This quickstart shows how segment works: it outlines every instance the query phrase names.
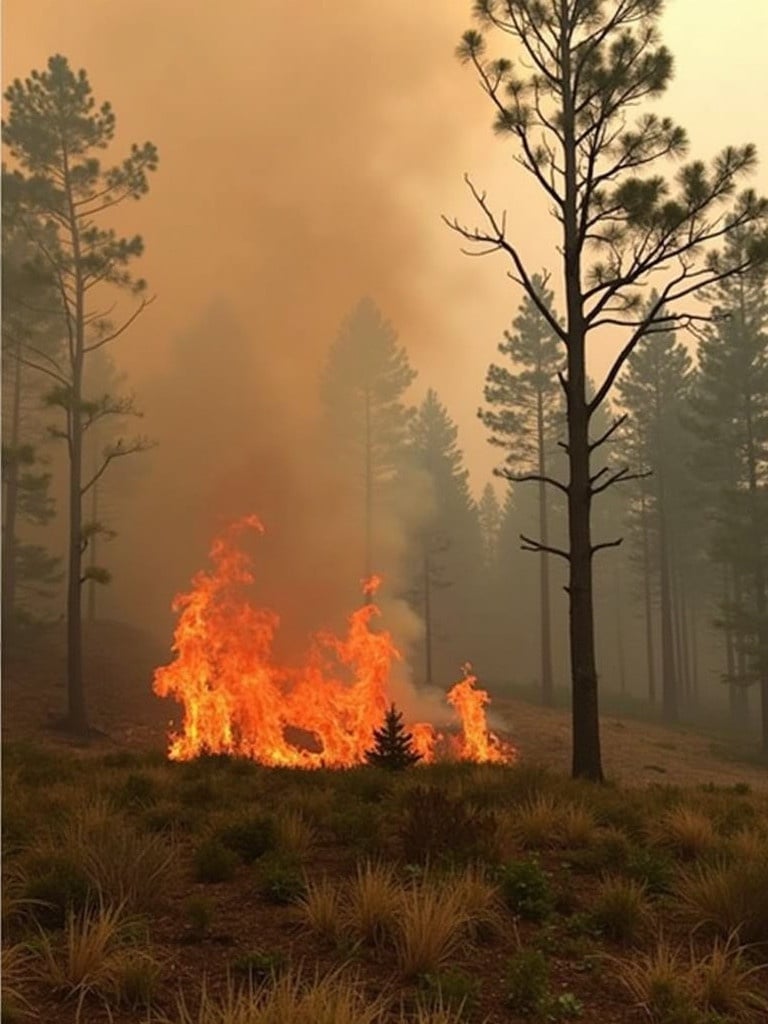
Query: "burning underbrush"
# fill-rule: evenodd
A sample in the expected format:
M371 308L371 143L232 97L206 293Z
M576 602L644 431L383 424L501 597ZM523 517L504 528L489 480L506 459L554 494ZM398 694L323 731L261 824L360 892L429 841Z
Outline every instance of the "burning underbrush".
M381 613L372 599L380 582L376 576L365 583L366 602L349 616L346 636L321 633L314 636L303 664L291 668L274 663L273 642L280 620L273 611L250 604L246 588L255 580L250 559L237 542L244 531L264 532L255 515L234 522L211 546L212 569L196 573L190 591L177 595L172 608L180 614L174 634L174 662L155 671L153 689L158 696L172 698L183 706L182 729L170 738L169 758L184 761L205 753L226 753L250 758L266 765L303 768L353 766L364 762L375 728L379 727L392 700L390 689L392 668L401 656L389 631L372 626ZM442 759L505 763L515 760L515 750L487 729L485 706L490 700L466 665L463 678L445 696L455 715L457 728L437 729L431 722L413 721L408 727L423 764Z

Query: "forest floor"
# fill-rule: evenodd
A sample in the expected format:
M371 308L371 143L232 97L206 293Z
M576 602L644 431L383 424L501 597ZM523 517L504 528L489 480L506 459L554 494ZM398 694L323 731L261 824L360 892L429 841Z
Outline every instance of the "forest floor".
M123 626L102 623L87 639L86 676L93 721L102 734L86 747L70 746L49 724L63 708L63 646L55 636L6 661L3 694L3 1020L96 1024L500 1024L577 1020L602 1024L760 1024L768 1015L768 771L715 753L711 737L607 717L602 724L609 785L600 787L568 780L568 715L510 700L496 701L494 711L521 754L515 766L443 764L392 774L364 767L343 772L275 770L233 758L209 757L174 765L163 756L169 708L150 694L152 670L169 652Z
M170 660L169 647L140 631L120 623L106 622L85 629L85 684L93 725L104 735L94 738L92 748L101 752L113 749L164 750L168 731L178 719L178 704L157 698L150 689L154 669ZM757 789L768 789L768 764L759 763L755 744L739 743L727 734L706 733L691 727L673 727L615 714L602 715L603 760L607 778L624 785L641 786L657 783L688 786L710 783L725 786L743 783ZM7 656L3 667L2 738L66 746L70 743L52 727L65 708L65 653L63 633L55 631ZM516 698L497 698L491 703L492 724L519 749L522 758L565 773L570 768L570 712L562 708L546 708Z

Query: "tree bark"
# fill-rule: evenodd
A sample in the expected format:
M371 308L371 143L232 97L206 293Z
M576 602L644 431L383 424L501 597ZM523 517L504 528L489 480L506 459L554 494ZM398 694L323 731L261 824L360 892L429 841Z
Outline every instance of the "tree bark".
M423 563L424 608L425 628L425 683L431 686L433 681L432 664L432 620L431 597L431 569L429 555L425 550Z

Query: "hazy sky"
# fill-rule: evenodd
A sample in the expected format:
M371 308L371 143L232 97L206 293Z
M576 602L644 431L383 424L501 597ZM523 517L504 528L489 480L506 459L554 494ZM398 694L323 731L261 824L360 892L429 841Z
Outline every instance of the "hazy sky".
M476 416L487 364L521 297L500 256L471 260L459 254L459 240L439 220L443 212L476 222L461 176L467 171L509 215L508 224L533 270L555 262L545 206L512 160L512 143L496 140L490 130L491 113L471 74L452 57L459 34L470 25L470 0L329 0L288 5L284 0L131 0L4 0L2 83L40 67L56 51L88 70L97 100L110 99L118 117L118 150L149 138L159 146L160 167L147 198L122 210L116 226L143 233L147 249L141 268L158 300L113 352L147 407L146 428L174 453L183 442L173 403L161 410L157 387L184 390L183 336L205 324L212 348L227 358L228 340L216 331L240 331L253 345L253 367L233 370L238 380L254 372L253 400L284 408L310 401L318 368L343 316L362 294L370 293L397 327L419 373L414 398L433 385L458 421L478 492L496 460ZM657 107L689 129L692 155L707 157L727 143L755 142L768 162L767 0L670 0L662 31L676 58L676 81ZM188 418L227 418L230 379L226 374L184 412ZM220 444L233 445L243 436L244 459L258 476L244 405ZM754 184L768 192L768 165L764 162ZM272 439L262 436L257 449L267 457ZM593 371L605 365L605 354L595 352ZM213 464L201 459L200 474L207 477Z

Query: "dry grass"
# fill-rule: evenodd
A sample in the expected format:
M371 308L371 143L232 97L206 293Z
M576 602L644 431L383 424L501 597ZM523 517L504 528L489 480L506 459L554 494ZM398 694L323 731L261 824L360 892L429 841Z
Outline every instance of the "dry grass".
M724 938L737 931L744 942L768 942L768 859L747 860L730 862L721 859L711 864L695 865L678 883L676 894L682 911L694 926L712 927Z
M139 1002L135 982L137 965L141 962L145 975L150 965L156 965L156 961L131 941L135 923L125 916L123 905L107 905L102 903L79 914L70 913L60 942L49 934L41 931L39 946L40 961L38 971L40 979L67 998L77 997L79 1017L85 997L94 993L99 995L107 1002Z
M592 918L605 936L620 942L634 942L642 936L650 922L651 914L645 885L636 881L615 877L610 877L603 880L594 899Z
M650 952L638 953L630 959L613 959L617 980L627 991L637 1007L655 1024L694 1024L696 1013L694 988L688 967L679 950L671 948L664 939L660 939Z
M345 907L341 891L335 883L326 878L315 880L307 879L304 892L297 902L297 907L303 921L311 931L325 939L334 942L340 937L345 915Z
M379 863L366 862L363 866L358 865L356 875L349 885L346 912L347 918L356 936L369 943L379 943L393 935L396 920L402 899L402 891L396 880L394 871L391 866Z
M306 981L299 972L285 975L254 990L238 988L231 981L222 994L211 995L204 985L196 1010L192 1009L184 997L180 999L175 1014L163 1018L158 1024L384 1024L386 1005L383 997L369 999L357 979L343 974L339 969L326 976Z
M768 1020L768 1001L755 987L755 976L766 968L765 964L758 966L748 964L744 956L745 950L733 935L724 941L716 940L711 953L693 966L698 1005L705 1014L717 1015L736 1024L757 1024Z
M404 977L410 979L440 970L456 953L468 923L468 916L457 891L428 881L412 887L404 893L395 944L398 966Z
M514 814L513 825L513 833L522 847L528 849L541 849L559 845L558 833L563 817L563 806L549 795L539 795L524 802Z
M28 945L24 943L2 946L1 973L2 981L2 1019L13 1019L13 1013L19 1014L24 1012L29 1005L23 993L26 984L33 980L35 975L33 956Z
M591 846L596 840L598 833L598 829L594 814L586 807L582 805L569 805L563 809L558 828L561 844L566 847L584 847Z
M418 1005L415 1011L415 1016L409 1013L401 1012L400 1024L467 1024L468 1019L461 1006L457 1007L446 1007L440 1002L428 1006Z
M305 860L312 850L317 840L316 831L308 821L298 812L288 810L277 816L276 823L277 846L280 851L301 861Z
M751 862L768 861L768 837L765 833L752 829L747 828L739 831L729 838L726 849L729 855L736 859Z
M446 889L451 892L465 916L467 931L472 939L481 940L500 934L505 926L498 886L490 881L486 869L481 865L468 865L461 872L454 875L444 884Z
M715 849L719 841L711 819L703 813L684 806L679 806L666 811L650 831L651 838L660 845L666 847L685 859L696 859L707 855Z

